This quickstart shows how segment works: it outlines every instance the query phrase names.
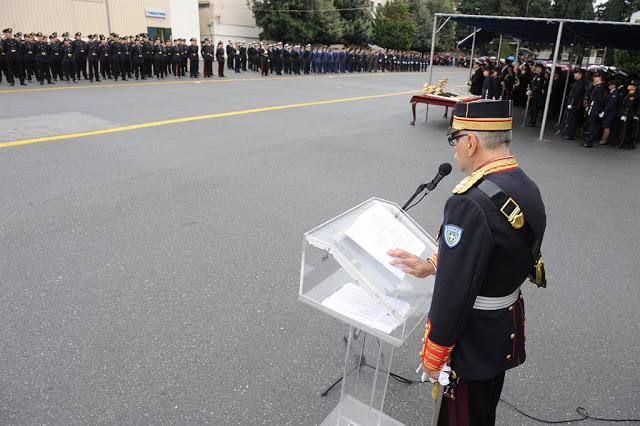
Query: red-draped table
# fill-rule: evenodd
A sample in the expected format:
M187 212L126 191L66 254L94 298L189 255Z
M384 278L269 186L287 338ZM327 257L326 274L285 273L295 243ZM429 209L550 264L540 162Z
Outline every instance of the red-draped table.
M447 118L448 107L454 108L457 102L468 102L477 100L482 98L481 97L473 96L473 97L461 99L437 95L430 94L426 94L422 95L413 95L410 101L412 108L412 113L413 119L409 125L415 125L416 117L416 104L421 103L433 105L444 106L446 107L444 117Z

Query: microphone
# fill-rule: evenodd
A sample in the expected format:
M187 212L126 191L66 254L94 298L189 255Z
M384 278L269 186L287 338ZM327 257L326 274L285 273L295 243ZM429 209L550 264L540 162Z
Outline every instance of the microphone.
M423 197L436 188L436 187L443 178L451 173L452 169L452 165L449 163L442 163L439 167L438 173L430 183L426 184L421 184L413 195L405 204L401 209L405 211L414 206L408 207L411 203L422 191L427 190Z
M426 190L432 191L439 183L443 178L451 173L452 169L452 165L449 163L442 163L439 167L438 173L432 181L426 185Z

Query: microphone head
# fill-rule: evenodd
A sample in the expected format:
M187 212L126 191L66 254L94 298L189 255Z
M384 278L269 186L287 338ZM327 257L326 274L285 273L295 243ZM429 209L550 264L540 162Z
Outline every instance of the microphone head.
M442 163L439 167L439 173L444 176L446 176L451 173L452 169L452 165L449 163Z

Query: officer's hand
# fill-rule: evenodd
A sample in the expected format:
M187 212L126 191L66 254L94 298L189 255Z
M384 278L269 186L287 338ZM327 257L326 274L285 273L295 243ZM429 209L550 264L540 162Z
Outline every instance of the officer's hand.
M440 374L440 371L426 370L425 371L425 372L429 377L430 378L437 382Z
M410 274L419 278L423 278L436 273L435 268L431 262L422 259L401 249L396 249L387 251L387 255L398 258L390 261L389 263L393 265L406 265L401 268L403 272Z
M603 118L604 116L604 112L599 113L599 118Z
M572 109L572 105L567 105L567 109L570 110Z

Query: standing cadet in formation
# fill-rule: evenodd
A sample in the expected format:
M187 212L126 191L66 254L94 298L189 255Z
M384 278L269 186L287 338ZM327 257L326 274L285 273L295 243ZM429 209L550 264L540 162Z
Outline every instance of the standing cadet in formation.
M49 44L43 36L41 32L35 35L38 39L35 43L34 49L36 54L37 78L41 85L44 85L44 80L46 79L48 84L55 84L52 80L49 67L50 66L49 55ZM0 79L1 82L1 76Z
M26 85L23 73L22 64L20 54L20 45L19 41L12 37L12 28L8 28L3 31L5 37L2 41L2 46L6 57L7 80L12 87L15 83L15 78L16 74L19 78L21 85Z
M218 64L218 77L224 77L224 71L225 59L224 54L225 52L222 41L220 41L217 46L216 53L216 57Z
M577 129L582 127L582 123L584 114L584 107L585 85L582 70L578 69L573 71L574 81L567 99L567 124L564 138L567 140L573 140Z
M203 73L205 78L213 77L213 72L214 50L211 44L210 39L206 38L202 47L201 52L203 58L204 64L204 69Z
M88 71L90 83L91 81L92 83L95 76L96 81L99 82L101 81L99 77L98 58L98 52L99 44L95 40L95 35L88 35L89 41L86 47L87 61L89 72Z
M602 83L602 76L599 72L595 72L593 76L593 85L588 92L586 100L587 106L587 134L584 142L579 145L580 147L591 148L595 139L599 119L604 116L604 87Z
M109 46L104 36L105 35L100 35L99 42L98 50L98 54L100 66L100 72L103 79L111 79L112 77L111 71L110 54Z
M199 75L199 61L197 40L194 38L190 39L191 44L187 50L187 54L190 61L190 78L197 78Z
M629 92L623 99L619 114L619 135L617 144L615 145L619 148L626 148L635 149L640 137L640 124L639 120L640 108L640 98L638 94L639 83L636 79L630 82L627 88Z
M132 48L132 55L134 70L135 78L137 81L140 77L143 81L147 79L144 64L144 48L142 45L140 38L136 38L134 44Z
M535 127L538 115L543 106L547 85L548 87L547 81L544 76L544 67L542 63L536 63L536 69L533 77L529 85L529 89L526 94L529 96L530 108L530 119L526 126L531 127Z
M82 39L82 35L79 31L75 35L75 39L71 43L72 49L73 47L74 62L76 73L76 77L79 81L81 73L85 80L87 79L86 60L86 43Z
M164 79L166 70L164 65L165 53L164 48L161 43L161 39L156 39L153 47L154 57L154 73L157 79Z
M609 143L609 138L614 139L616 138L616 129L614 125L617 121L617 115L620 105L621 100L618 95L618 81L615 79L611 79L608 84L608 89L609 91L605 101L601 126L603 130L602 138L599 142L600 145L605 145Z
M68 37L65 37L61 49L63 71L65 80L69 83L71 78L75 84L77 83L75 71L75 60L73 54L73 48Z

